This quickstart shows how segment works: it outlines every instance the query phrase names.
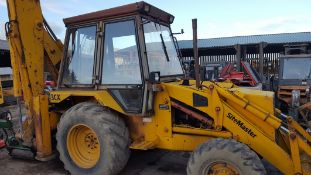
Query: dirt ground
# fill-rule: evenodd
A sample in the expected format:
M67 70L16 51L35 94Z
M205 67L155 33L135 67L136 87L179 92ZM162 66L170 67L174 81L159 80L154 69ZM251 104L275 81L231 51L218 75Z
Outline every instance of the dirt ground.
M120 175L182 175L186 175L186 166L189 154L187 153L171 152L159 150L152 150L148 151L133 151L131 157L127 165ZM7 155L5 150L0 150L0 165L1 175L52 175L65 175L70 174L63 169L63 165L61 161L57 159L47 162L43 162L26 160L16 159L12 158Z

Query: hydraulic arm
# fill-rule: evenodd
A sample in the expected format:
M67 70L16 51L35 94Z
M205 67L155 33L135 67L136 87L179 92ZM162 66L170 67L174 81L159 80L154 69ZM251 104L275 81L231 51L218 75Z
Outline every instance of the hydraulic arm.
M57 80L58 74L58 67L61 60L63 47L62 43L58 40L50 29L43 17L40 5L40 1L36 0L23 1L15 0L7 0L7 4L9 21L6 25L6 32L10 47L11 60L13 71L14 95L18 98L23 97L27 111L27 116L23 126L22 138L25 144L31 147L33 140L33 135L35 135L35 146L37 149L37 157L42 158L52 154L50 128L49 124L48 97L44 92L44 72L45 64L55 81Z

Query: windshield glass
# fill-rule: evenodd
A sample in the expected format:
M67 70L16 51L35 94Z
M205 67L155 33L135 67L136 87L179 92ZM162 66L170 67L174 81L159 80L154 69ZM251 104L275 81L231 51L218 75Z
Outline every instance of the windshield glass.
M311 77L311 58L285 58L284 60L283 79L310 79Z
M176 49L173 41L169 27L144 19L143 20L143 25L145 41L149 68L149 72L154 72L159 71L161 76L165 76L178 75L183 74L182 68L178 58Z

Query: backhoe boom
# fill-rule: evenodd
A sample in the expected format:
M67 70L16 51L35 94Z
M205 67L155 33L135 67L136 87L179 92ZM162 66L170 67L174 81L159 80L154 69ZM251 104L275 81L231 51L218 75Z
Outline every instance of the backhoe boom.
M49 122L48 101L48 97L44 92L45 85L44 74L44 66L46 63L49 70L56 83L58 73L57 75L58 68L62 55L63 46L59 40L51 35L51 31L44 21L40 5L40 1L36 0L21 1L17 0L7 0L7 4L9 20L6 26L7 37L9 41L12 67L13 71L14 95L18 98L23 97L27 111L27 115L26 122L24 122L22 137L24 143L30 146L32 145L33 135L35 130L35 136L36 144L33 146L37 148L37 158L48 156L52 154L50 129Z

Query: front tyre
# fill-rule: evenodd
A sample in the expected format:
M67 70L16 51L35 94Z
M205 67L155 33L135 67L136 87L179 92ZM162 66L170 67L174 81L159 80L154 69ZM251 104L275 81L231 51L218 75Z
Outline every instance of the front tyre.
M232 139L226 139L218 138L206 142L199 146L193 153L188 161L187 172L188 175L219 175L223 174L228 175L265 175L266 171L261 161L257 155L244 144L236 141Z
M115 113L107 109L96 103L88 102L83 102L74 106L64 113L58 125L56 137L57 139L57 148L60 154L60 160L64 163L65 169L69 171L71 174L80 175L88 174L89 175L114 175L119 173L123 169L127 162L130 154L129 151L129 135L128 130L123 120Z

